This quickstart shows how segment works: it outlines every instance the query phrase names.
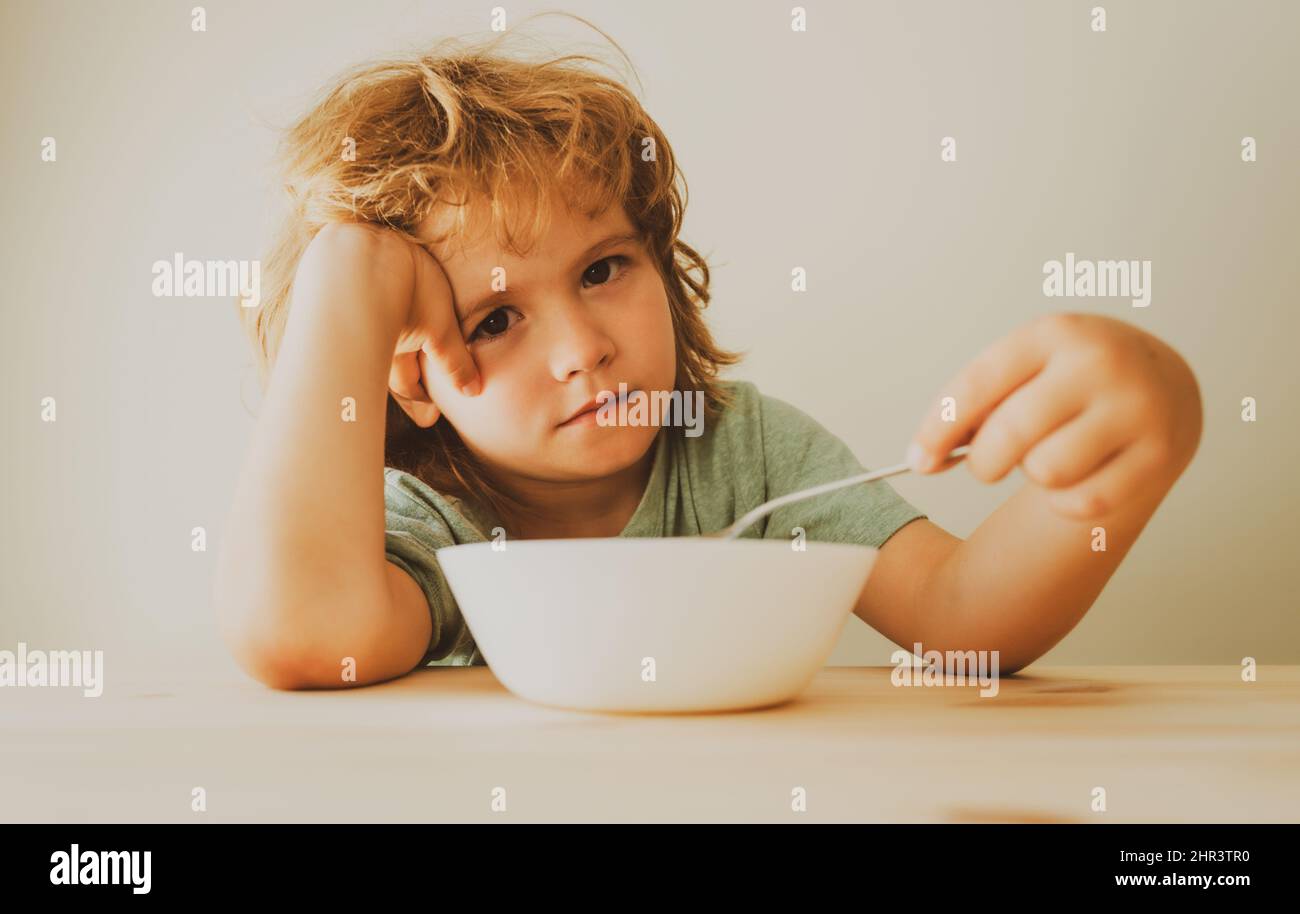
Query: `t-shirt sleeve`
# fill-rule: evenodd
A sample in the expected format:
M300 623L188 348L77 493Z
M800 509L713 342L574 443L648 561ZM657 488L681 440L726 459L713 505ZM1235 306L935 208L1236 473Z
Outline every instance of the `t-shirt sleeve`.
M436 549L465 542L483 541L484 537L441 496L416 477L393 468L385 468L385 548L387 560L406 571L418 584L426 597L432 622L431 639L420 666L446 666L485 665L436 558Z
M807 541L854 543L878 548L908 522L929 516L900 496L884 479L833 491L779 508L767 517L764 538L792 538L796 527L802 528ZM767 499L867 472L846 444L806 413L775 397L760 395Z

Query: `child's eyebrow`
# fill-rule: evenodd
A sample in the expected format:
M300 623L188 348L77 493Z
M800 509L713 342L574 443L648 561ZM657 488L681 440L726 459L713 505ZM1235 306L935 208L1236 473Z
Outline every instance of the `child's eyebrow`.
M627 231L608 236L596 242L576 258L570 268L570 273L586 265L599 254L609 248L628 242L640 242L643 236L639 231ZM517 287L505 290L495 291L476 300L459 318L461 324L467 323L476 315L482 311L493 307L510 294L519 291Z

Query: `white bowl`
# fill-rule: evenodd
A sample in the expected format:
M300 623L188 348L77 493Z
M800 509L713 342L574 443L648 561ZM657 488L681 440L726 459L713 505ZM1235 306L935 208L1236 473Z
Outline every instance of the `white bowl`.
M877 549L858 545L810 542L799 552L786 540L674 538L584 538L465 544L438 549L437 557L483 657L497 677L514 695L551 707L618 712L699 712L761 707L785 701L803 691L834 648L875 560Z

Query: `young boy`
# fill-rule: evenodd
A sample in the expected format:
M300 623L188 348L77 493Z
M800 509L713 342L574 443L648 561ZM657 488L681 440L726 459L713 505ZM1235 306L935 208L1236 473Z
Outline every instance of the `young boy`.
M356 69L288 134L286 181L296 204L264 271L270 293L248 323L266 376L275 363L222 548L215 593L225 640L248 673L277 688L342 687L391 679L424 664L484 664L438 566L437 547L492 538L682 536L718 530L771 497L863 471L846 445L797 408L716 374L738 358L715 345L700 312L709 300L707 263L679 237L685 194L667 138L622 85L569 62L532 63L495 55L490 48L448 50ZM882 481L785 507L745 532L750 537L789 538L797 525L809 540L856 542L881 549L855 614L899 645L939 650L998 650L1004 674L1023 668L1061 639L1087 610L1196 449L1202 424L1199 392L1190 368L1169 346L1124 322L1078 313L1038 318L987 349L943 387L914 438L917 469L969 442L968 466L979 480L994 482L1019 465L1030 481L964 541L941 529ZM632 392L702 394L703 434L688 436L681 427L599 422L592 408L621 385ZM356 677L343 679L343 658L352 658ZM1091 548L1102 527L1108 547Z

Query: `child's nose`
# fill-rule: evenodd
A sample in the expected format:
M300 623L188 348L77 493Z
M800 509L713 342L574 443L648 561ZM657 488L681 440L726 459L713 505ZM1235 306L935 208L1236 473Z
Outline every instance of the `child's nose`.
M615 349L613 341L593 313L590 306L580 301L567 303L555 312L555 320L551 322L550 357L553 376L560 381L566 381L577 372L589 372L606 363L614 357Z

